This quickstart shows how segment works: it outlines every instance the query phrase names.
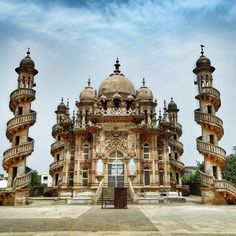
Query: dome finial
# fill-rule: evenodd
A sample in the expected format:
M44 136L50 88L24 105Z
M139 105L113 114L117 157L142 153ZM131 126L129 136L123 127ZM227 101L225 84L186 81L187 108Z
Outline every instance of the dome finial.
M26 57L31 57L29 56L30 54L30 49L29 47L27 53L26 51L27 55Z
M61 103L63 103L63 96L61 99Z
M114 63L115 68L114 73L118 73L119 75L120 71L119 68L120 66L118 56L115 64Z
M91 83L90 77L88 80L88 87L90 87Z
M143 87L145 87L145 78L143 78L142 85L143 83Z
M171 102L173 102L173 97L171 97Z
M205 46L204 45L200 45L201 47L201 51L202 57L204 54L204 50L203 49Z

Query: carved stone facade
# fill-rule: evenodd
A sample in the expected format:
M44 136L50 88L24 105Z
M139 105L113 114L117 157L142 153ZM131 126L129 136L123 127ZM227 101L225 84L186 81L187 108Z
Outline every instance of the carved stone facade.
M80 97L76 104L78 109L76 114L70 117L69 112L69 104L65 105L63 99L57 108L56 113L57 121L52 130L52 134L55 140L51 147L51 153L53 158L53 162L50 166L50 173L53 178L53 189L58 192L60 196L75 196L82 192L89 192L94 193L98 192L101 187L127 187L136 194L147 192L157 192L175 190L181 189L181 176L183 175L184 165L179 159L183 152L183 146L179 139L182 134L182 128L178 121L177 115L179 111L172 98L168 106L164 102L164 112L157 117L156 111L157 101L153 99L153 93L145 84L144 79L142 86L136 91L134 85L121 73L119 62L117 59L114 72L105 80L101 84L98 92L92 88L89 79L88 86L80 93Z

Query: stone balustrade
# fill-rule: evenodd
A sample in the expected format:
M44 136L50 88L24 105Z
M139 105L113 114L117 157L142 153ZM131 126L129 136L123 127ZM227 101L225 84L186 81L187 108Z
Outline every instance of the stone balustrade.
M219 127L220 127L221 131L222 129L222 133L223 135L223 130L222 125L223 127L223 121L219 118L216 116L210 114L199 112L201 111L195 111L195 121L198 123L202 121L205 122L211 123L211 125L215 125Z
M3 155L3 165L6 164L7 161L9 161L17 156L23 156L30 155L33 150L34 146L34 142L33 141L23 144L17 146L9 149L4 152Z
M180 151L180 155L182 155L183 151L183 144L180 142L176 140L172 139L170 139L168 143L170 146L173 146L179 149Z
M13 184L13 189L23 188L30 185L31 183L32 175L32 171L31 171L26 174L22 176L18 176L14 179Z
M8 121L7 125L7 129L8 131L15 128L15 127L19 125L23 125L27 123L33 124L36 120L36 112L33 112L28 114L17 116Z
M52 154L57 150L64 147L64 141L62 140L60 141L54 142L51 146L51 152Z
M215 156L219 158L224 161L225 161L226 153L224 149L220 147L213 144L208 143L203 141L198 138L197 141L197 148L200 153L206 153L210 155Z
M210 94L218 98L220 98L220 92L216 89L212 87L203 87L202 90L202 92L200 93L204 94L202 93L206 94L204 93Z
M10 100L12 100L19 96L23 96L21 95L26 96L24 95L35 97L35 90L31 89L23 88L19 88L21 89L18 89L14 91L10 94Z
M209 175L207 175L207 174L200 171L199 170L200 176L200 181L202 186L208 187L212 187L213 183L213 176Z
M170 158L169 160L170 164L176 167L177 168L181 169L183 172L184 168L184 163L182 163L182 162L177 160L173 158Z
M50 164L50 167L49 168L51 173L55 168L63 167L64 163L64 160L58 160L60 161L56 161Z
M217 190L226 190L230 192L235 196L236 196L236 186L232 183L224 179L220 180L214 180L214 186L216 189Z

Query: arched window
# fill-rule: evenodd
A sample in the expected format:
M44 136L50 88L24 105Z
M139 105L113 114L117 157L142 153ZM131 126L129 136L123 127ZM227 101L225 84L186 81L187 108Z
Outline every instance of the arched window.
M89 182L89 172L87 168L86 168L82 170L82 186L87 187Z
M150 185L150 170L149 169L145 169L144 172L144 185L147 185L145 186Z
M89 145L85 144L83 147L83 158L84 160L88 160L89 158L90 153L90 149Z
M148 144L144 144L143 149L143 158L146 159L150 158L150 145Z
M115 108L119 108L120 107L120 103L121 103L120 99L117 98L113 100L113 103Z

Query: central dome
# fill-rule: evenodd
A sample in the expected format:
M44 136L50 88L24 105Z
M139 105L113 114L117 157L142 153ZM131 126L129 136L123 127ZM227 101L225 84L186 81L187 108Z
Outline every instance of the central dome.
M130 94L135 95L135 88L131 81L126 78L123 74L121 74L119 69L120 65L118 59L117 60L115 66L115 68L114 73L113 73L106 79L102 82L99 89L99 93L98 95L100 96L104 94L114 94L118 92L119 93Z

